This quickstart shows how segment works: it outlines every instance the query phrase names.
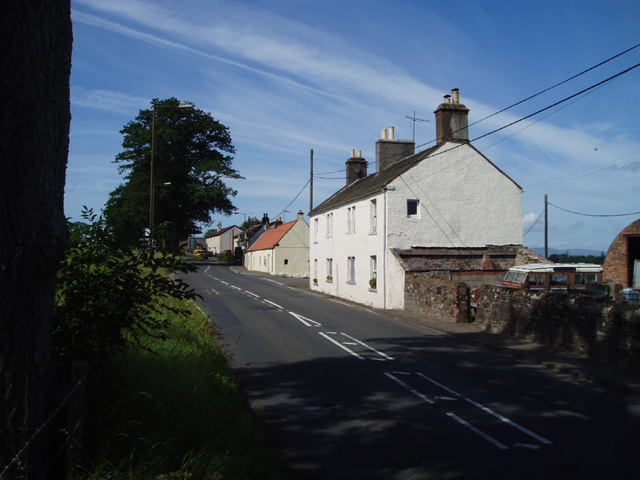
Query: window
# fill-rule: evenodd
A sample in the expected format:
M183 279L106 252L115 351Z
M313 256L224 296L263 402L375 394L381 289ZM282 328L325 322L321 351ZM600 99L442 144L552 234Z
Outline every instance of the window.
M355 206L347 208L347 233L355 233L356 229L356 225Z
M419 201L417 200L407 200L407 217L410 218L419 218Z
M331 237L333 233L333 213L329 213L331 214L327 214L326 218L327 220L327 231L326 235L327 237Z
M318 233L319 221L316 217L316 219L314 219L314 227L313 231L314 235L313 239L314 243L317 243L318 239Z
M377 287L377 256L371 256L370 259L370 277L369 284L372 289L376 289Z
M348 257L347 259L348 275L348 279L347 283L354 284L355 284L355 257Z
M332 258L327 258L326 265L327 278L326 278L328 282L332 282L333 281L332 266Z
M377 201L378 200L374 199L370 201L370 234L377 234Z
M284 265L288 265L288 259L284 259Z
M313 274L313 283L316 284L318 283L318 260L316 259L314 259Z

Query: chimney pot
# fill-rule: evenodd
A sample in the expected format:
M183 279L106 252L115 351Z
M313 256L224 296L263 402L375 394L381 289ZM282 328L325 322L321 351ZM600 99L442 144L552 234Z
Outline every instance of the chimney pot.
M381 139L387 139L387 131L386 129L382 129L381 135Z
M392 126L388 128L389 132L389 139L394 140L395 138L394 131L394 127Z
M354 158L355 156L355 149L351 149L351 158Z
M453 103L459 103L459 89L457 88L452 89Z
M444 98L444 103L451 103L451 95L445 95Z
M361 150L358 150L357 153L357 158L361 158L362 157Z

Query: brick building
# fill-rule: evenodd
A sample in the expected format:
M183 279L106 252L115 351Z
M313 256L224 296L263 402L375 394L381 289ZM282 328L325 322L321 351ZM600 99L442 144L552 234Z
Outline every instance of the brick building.
M625 228L616 238L611 245L607 253L604 264L604 273L605 279L609 279L616 283L620 283L625 287L631 287L638 288L640 284L640 280L636 275L634 287L634 270L640 262L640 218Z

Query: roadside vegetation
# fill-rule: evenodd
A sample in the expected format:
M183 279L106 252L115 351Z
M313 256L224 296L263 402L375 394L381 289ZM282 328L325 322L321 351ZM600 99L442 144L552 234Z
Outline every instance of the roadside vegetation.
M208 318L195 307L196 294L186 283L172 278L173 273L194 271L196 267L173 255L142 247L134 250L119 242L103 218L88 210L83 215L89 222L72 224L66 256L58 275L52 338L58 381L67 381L66 375L75 360L90 361L91 370L85 409L89 414L84 424L83 459L72 478L85 480L110 479L199 480L284 479L276 455L267 448L259 427L247 406L211 330Z
M553 254L549 256L549 260L553 261L555 263L589 263L603 265L605 258L604 251L600 256L594 255L583 256L564 254Z

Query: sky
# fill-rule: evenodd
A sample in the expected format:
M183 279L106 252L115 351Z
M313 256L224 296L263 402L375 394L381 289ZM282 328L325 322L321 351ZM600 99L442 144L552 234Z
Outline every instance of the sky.
M345 165L352 149L360 150L375 172L375 144L383 129L394 126L396 139L413 139L415 130L416 152L434 146L436 108L453 88L460 88L460 102L468 106L471 144L523 188L523 244L531 248L544 246L544 197L548 195L549 248L605 251L625 227L640 217L640 67L634 69L553 107L548 107L640 64L640 46L536 97L496 115L484 118L572 77L640 44L640 3L636 0L437 1L423 0L269 0L240 2L231 0L71 0L74 37L71 82L72 117L65 197L65 215L79 222L83 205L99 212L122 179L113 160L123 150L120 130L153 100L174 97L200 108L228 127L236 149L233 165L245 179L226 181L238 194L233 200L238 213L230 216L214 215L214 225L240 225L248 217L294 220L298 211L310 211L310 151L314 158L313 207L346 184ZM499 131L490 133L543 109L547 110Z

